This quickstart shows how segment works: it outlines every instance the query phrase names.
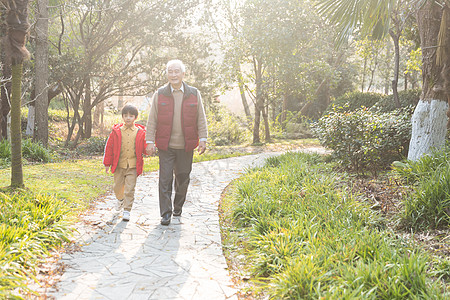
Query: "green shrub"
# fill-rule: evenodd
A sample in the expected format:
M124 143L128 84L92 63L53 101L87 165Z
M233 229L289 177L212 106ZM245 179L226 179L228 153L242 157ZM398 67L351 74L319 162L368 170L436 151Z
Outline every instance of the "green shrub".
M376 174L379 170L388 166L395 160L399 160L406 154L408 150L411 131L410 119L409 115L399 111L395 111L390 113L377 113L364 108L350 112L345 112L333 111L319 119L319 121L313 125L314 131L323 146L333 150L332 155L339 160L344 167L362 174L367 170Z
M290 111L286 111L286 118L280 129L283 128L282 133L282 137L290 139L299 139L310 138L313 136L310 127L310 120L304 116L303 116L298 113L294 113ZM276 124L281 124L281 112L276 119Z
M30 161L37 162L51 162L54 158L54 154L50 150L46 148L40 143L33 142L31 139L22 140L22 157ZM8 162L8 166L11 158L11 146L8 140L5 139L0 142L0 157L4 162Z
M56 96L58 97L53 98L50 102L48 108L54 110L61 110L65 111L66 107L66 106L62 97Z
M53 160L54 156L52 152L48 149L43 146L40 142L34 142L30 139L27 139L22 141L22 149L23 157L30 161L39 162L50 162Z
M363 107L369 108L371 107L380 101L387 98L387 96L383 94L375 93L371 92L367 93L355 91L351 92L345 94L334 101L329 106L324 114L330 113L328 112L333 111L337 111L350 112L359 109Z
M417 104L419 100L421 93L421 89L410 89L412 90L400 91L399 96L400 103L402 108L407 108L409 107L414 108ZM394 102L393 95L391 94L383 98L374 105L372 106L371 110L382 112L388 112L393 111L397 109Z
M450 148L446 147L444 150L435 152L430 155L427 155L416 161L408 161L401 163L394 163L393 168L405 181L413 186L414 192L405 196L403 200L403 204L404 210L401 216L403 225L416 229L420 229L437 228L441 227L445 228L450 225Z
M66 121L67 117L67 112L66 110L58 109L49 109L48 112L48 119L52 121L59 122L61 122ZM73 111L71 110L70 110L70 116L72 119L73 115Z
M10 160L11 156L11 146L8 140L6 139L2 139L4 140L0 141L0 158L5 159L6 159Z
M84 155L102 155L104 152L104 150L107 138L103 137L92 137L90 138L85 140L80 143L77 147L77 152Z
M218 146L239 144L246 140L248 133L246 129L241 125L242 123L239 119L224 108L219 106L212 110L207 113L208 125L208 132L209 138L213 144Z

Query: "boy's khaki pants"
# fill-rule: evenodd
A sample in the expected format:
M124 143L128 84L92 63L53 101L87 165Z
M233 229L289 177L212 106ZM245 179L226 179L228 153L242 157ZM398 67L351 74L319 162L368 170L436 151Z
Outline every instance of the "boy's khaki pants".
M118 200L122 201L123 207L125 211L131 211L132 206L134 201L134 197L137 175L136 168L121 168L117 167L114 173L114 192Z

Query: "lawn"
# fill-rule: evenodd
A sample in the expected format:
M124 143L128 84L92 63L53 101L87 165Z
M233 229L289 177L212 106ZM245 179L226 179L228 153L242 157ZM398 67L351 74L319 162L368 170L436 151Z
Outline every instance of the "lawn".
M292 153L268 160L266 166L251 170L228 188L220 206L223 246L230 269L244 299L448 299L450 292L449 219L433 218L430 208L427 216L421 215L421 221L429 220L425 232L417 230L400 209L389 213L373 198L368 198L363 183L355 188L353 175L339 171L336 165L319 155ZM440 241L442 248L430 249L416 235L423 237L424 233ZM417 196L414 189L404 189L405 199L409 202ZM410 169L415 171L424 170L423 166ZM449 192L448 185L441 185L443 190ZM400 181L399 173L390 175ZM441 213L439 208L433 211L435 216ZM389 190L390 186L384 186L383 191ZM430 223L435 219L442 223ZM421 210L421 206L415 206L416 210Z

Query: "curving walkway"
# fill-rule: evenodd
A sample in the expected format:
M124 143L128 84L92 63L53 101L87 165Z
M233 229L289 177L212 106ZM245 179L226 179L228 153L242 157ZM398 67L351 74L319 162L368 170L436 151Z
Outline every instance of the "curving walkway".
M114 209L115 198L112 194L96 204L91 213L83 217L85 222L78 223L76 241L80 246L80 250L64 254L61 260L65 266L65 270L56 286L46 292L47 298L60 299L184 299L194 300L238 299L227 269L227 265L222 252L218 211L218 203L222 192L229 182L241 175L246 168L262 164L266 158L280 153L264 153L253 155L198 163L194 164L191 176L191 182L182 217L173 217L170 226L160 226L157 181L157 171L138 177L135 201L129 222L122 222Z

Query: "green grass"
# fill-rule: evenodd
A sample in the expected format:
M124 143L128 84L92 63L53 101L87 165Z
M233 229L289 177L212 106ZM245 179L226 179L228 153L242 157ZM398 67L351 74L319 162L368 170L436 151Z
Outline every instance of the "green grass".
M449 275L449 259L436 259L410 242L397 237L396 233L386 226L386 220L359 200L361 196L353 194L338 182L344 175L334 173L330 165L323 162L319 155L297 154L289 154L269 159L265 167L251 170L243 177L233 184L223 202L222 228L226 253L230 260L239 255L244 256L242 268L248 272L253 282L251 290L272 299L445 299L449 292L449 284L438 279Z
M410 184L414 190L413 193L405 195L403 201L404 210L400 217L402 224L406 227L416 230L420 230L446 228L450 227L450 148L448 147L440 151L435 152L416 161L398 162L394 164L394 170L405 184Z
M11 295L11 291L15 289L27 290L24 284L27 279L34 278L35 268L41 259L47 255L49 250L57 247L69 239L70 234L67 215L70 209L65 202L51 195L39 194L34 194L22 191L17 191L11 194L0 192L0 299L5 298L15 298Z

